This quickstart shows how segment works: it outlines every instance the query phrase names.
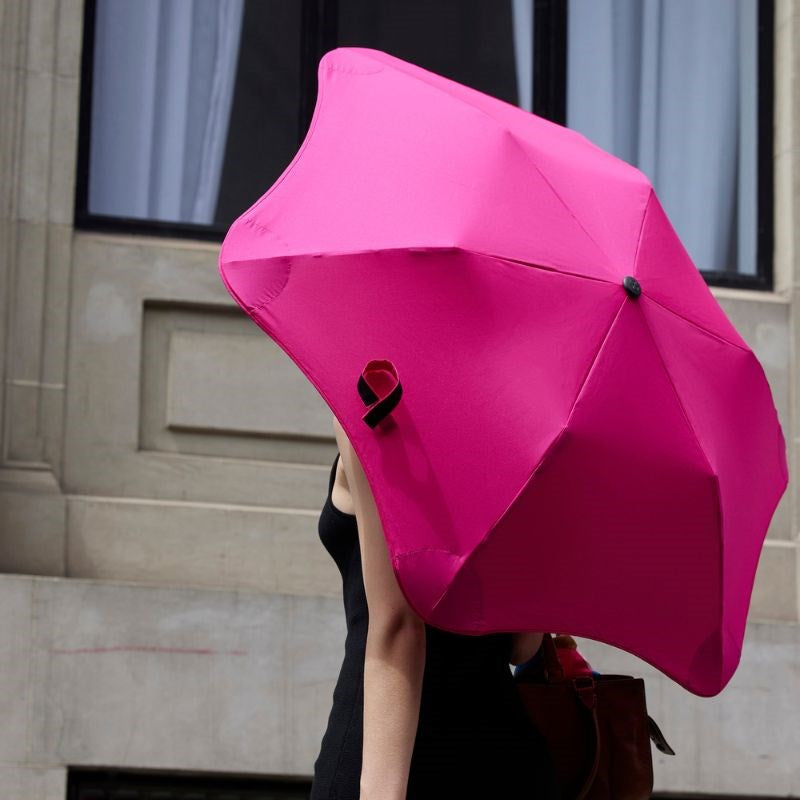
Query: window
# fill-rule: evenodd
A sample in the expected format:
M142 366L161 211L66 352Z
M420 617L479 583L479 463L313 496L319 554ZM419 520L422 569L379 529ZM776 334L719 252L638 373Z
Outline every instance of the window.
M696 265L704 272L735 273L752 277L757 274L758 174L758 42L759 7L755 0L569 0L567 43L567 124L609 151L640 168L651 179L668 216ZM771 140L771 127L764 132Z
M290 159L300 139L298 108L300 92L300 4L269 0L137 0L91 0L86 4L82 104L75 222L78 226L220 238L234 217Z
M650 178L688 252L710 283L770 288L772 237L772 50L773 0L456 0L297 0L139 0L88 0L87 5L76 212L76 226L221 239L231 222L274 182L295 153L308 128L316 97L316 66L322 54L335 46L357 45L379 48L575 129L605 149L639 167Z

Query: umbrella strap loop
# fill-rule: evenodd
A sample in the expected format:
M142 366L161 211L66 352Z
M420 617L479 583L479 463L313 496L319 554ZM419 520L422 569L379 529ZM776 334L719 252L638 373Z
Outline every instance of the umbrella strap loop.
M402 395L402 386L396 369L393 363L387 359L373 359L367 363L358 379L357 388L362 400L369 408L362 418L369 427L373 428L391 412L397 405Z

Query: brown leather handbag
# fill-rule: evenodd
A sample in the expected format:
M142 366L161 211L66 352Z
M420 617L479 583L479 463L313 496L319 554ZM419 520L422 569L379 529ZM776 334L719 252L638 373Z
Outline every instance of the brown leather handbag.
M561 783L564 800L646 800L652 796L653 772L650 741L662 752L674 755L655 722L647 713L643 678L609 674L573 678L567 677L560 663L552 636L546 633L542 643L542 675L536 678L515 678L515 683L529 718L546 740Z

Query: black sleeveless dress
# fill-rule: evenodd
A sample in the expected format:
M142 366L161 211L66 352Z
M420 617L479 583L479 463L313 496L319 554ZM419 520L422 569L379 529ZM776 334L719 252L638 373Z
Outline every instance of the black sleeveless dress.
M545 741L529 722L518 697L509 664L512 641L510 632L471 636L451 633L426 624L426 656L417 732L409 772L407 800L479 800L554 800L561 797ZM338 453L331 468L328 493L318 524L319 535L342 575L346 624L345 655L333 694L333 703L314 769L310 800L358 800L362 757L364 661L368 620L368 609L363 581L356 518L333 505L331 498Z

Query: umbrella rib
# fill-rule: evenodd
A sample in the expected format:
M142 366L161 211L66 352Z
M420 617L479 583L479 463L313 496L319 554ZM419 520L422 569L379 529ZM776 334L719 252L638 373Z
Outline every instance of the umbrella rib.
M647 318L646 314L641 314L660 362L665 373L672 388L683 416L693 436L702 455L712 474L716 477L716 473L705 452L682 402L674 382L661 353L649 322Z
M682 319L696 328L721 341L745 352L752 352L751 349L731 340L724 336L709 329L704 326L669 307L657 300L649 294L646 294L648 300L655 303L673 315Z
M725 577L724 564L724 532L722 515L723 511L719 476L710 461L694 428L664 359L659 349L657 341L646 314L641 314L655 351L674 394L679 407L694 440L713 478L714 492L716 500L715 505L719 538L719 598L718 596L719 612L719 617L723 630L725 629L724 610L724 581Z
M539 174L548 187L551 191L561 203L580 228L605 258L608 266L613 267L614 262L587 229L562 197L541 168L527 152L513 132L509 132L514 141Z
M617 281L612 281L606 278L598 276L594 276L563 269L559 266L551 266L514 258L507 256L485 252L469 250L477 255L520 264L531 268L555 272L558 274L568 276L617 285Z
M654 302L672 314L681 318L693 325L697 328L719 339L740 349L744 349L741 344L730 340L720 334L713 332L691 319L670 308L652 297L649 293L645 292L648 300ZM638 274L638 269L639 253L642 242L642 235L651 201L657 198L655 189L651 187L645 207L641 222L636 251L634 259L634 267L632 273L634 276Z
M456 582L457 578L474 555L488 540L490 534L499 524L513 506L520 495L538 471L563 434L568 426L576 405L591 374L622 310L628 300L626 296L614 315L605 334L602 339L576 394L564 425L550 443L535 467L523 482L511 501L492 525L487 530L478 543L465 557L452 576L448 584L431 607L432 614Z
M558 265L550 265L518 259L503 255L449 245L429 246L412 245L384 248L388 252L403 252L416 249L448 251L457 250L461 252L502 261L520 264L529 268L553 272L560 275L615 285L618 283L602 276L594 276L565 269ZM265 259L247 259L230 261L227 265L246 264L263 260L269 260L318 257L326 253L321 250L311 253L304 252L299 254L281 253ZM360 248L355 250L345 251L339 251L332 257L354 257L373 254L385 250L381 248ZM245 223L271 235L275 234L272 230L254 221L246 220ZM259 301L251 310L256 311L260 309L274 298L269 296L264 302ZM229 286L229 291L236 296ZM223 273L223 281L227 282Z

